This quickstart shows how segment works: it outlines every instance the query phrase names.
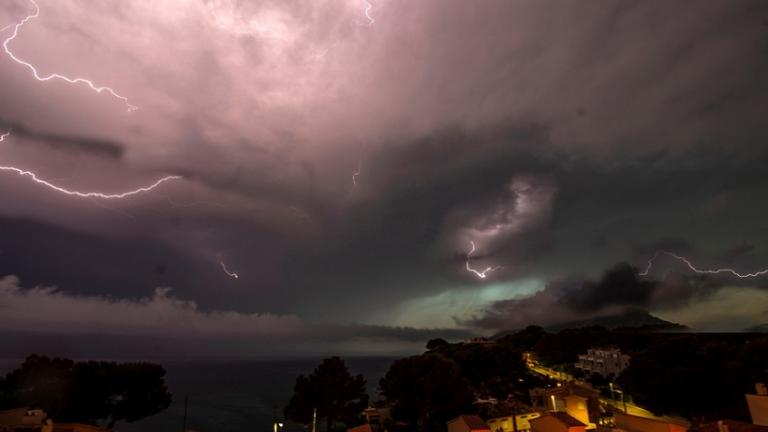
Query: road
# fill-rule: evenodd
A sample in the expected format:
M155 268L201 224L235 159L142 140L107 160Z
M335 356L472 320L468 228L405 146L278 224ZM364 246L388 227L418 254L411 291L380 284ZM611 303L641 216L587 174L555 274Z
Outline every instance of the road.
M665 416L661 417L656 416L651 412L630 402L623 403L621 400L615 400L603 397L599 397L600 402L605 405L610 405L630 415L652 419L663 421L671 421L676 423L680 423L682 419ZM552 369L537 363L528 363L528 368L536 373L562 382L579 381L569 374Z
M539 364L529 364L527 367L537 373L559 381L575 381L575 378L569 374L551 369Z

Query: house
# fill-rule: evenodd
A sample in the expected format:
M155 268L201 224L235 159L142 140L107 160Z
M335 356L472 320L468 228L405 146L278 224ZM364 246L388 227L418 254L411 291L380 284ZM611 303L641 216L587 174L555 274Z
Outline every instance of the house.
M666 417L655 417L631 415L620 411L615 411L614 418L615 428L625 432L684 432L688 431L688 425L683 422Z
M537 418L530 420L531 432L585 432L587 425L565 412L548 412Z
M764 383L757 383L755 387L756 389L756 394L747 394L746 397L752 421L755 425L764 426L768 426L768 389Z
M374 431L384 430L386 425L391 422L392 422L391 411L390 407L369 407L364 410L362 414L366 419L367 422L371 427Z
M755 424L729 420L719 420L721 421L700 426L694 429L690 429L690 432L768 432L768 427L756 425Z
M54 423L43 410L24 408L15 409L0 411L0 432L109 432L109 429L99 427L90 425L75 423Z
M578 362L575 364L576 368L583 370L587 376L596 373L607 378L611 376L616 377L629 365L630 359L628 355L624 354L617 348L591 348L584 354L578 356Z
M44 411L37 409L30 409L26 407L0 411L0 432L15 432L19 431L28 432L53 432L52 420L51 422Z
M362 425L355 427L347 429L347 432L375 432L370 424L367 423Z
M491 432L490 428L486 424L479 416L473 415L463 415L447 422L447 426L448 432Z
M512 416L498 417L487 420L487 423L492 432L515 432L515 424L517 428L517 432L530 432L530 420L540 417L542 415L537 412L528 412L530 413L519 414Z
M575 383L567 383L566 385L548 389L535 389L531 391L531 398L534 403L534 410L564 412L575 418L581 422L593 428L589 418L599 418L599 392L587 386Z

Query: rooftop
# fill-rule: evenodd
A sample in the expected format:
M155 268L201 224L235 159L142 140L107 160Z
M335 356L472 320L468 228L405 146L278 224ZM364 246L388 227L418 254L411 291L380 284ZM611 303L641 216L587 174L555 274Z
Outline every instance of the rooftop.
M568 427L581 426L588 426L565 412L547 412L540 417L535 419L532 419L531 422L536 422L541 419L547 416L552 417L556 419L561 423Z
M729 432L768 432L768 427L764 426L754 425L754 424L730 420L723 420L723 424L727 426ZM719 432L718 422L714 422L689 430L692 432Z
M475 415L462 415L450 421L451 422L458 421L462 421L472 430L491 430L486 424L479 416Z

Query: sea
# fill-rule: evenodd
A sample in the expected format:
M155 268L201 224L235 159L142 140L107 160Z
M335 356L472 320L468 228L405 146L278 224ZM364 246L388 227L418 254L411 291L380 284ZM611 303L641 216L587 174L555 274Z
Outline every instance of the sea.
M146 360L162 364L167 371L166 382L173 397L170 407L160 413L133 423L119 422L115 425L114 432L184 432L186 404L186 430L200 432L240 432L251 431L272 432L275 420L284 423L283 432L305 432L305 426L283 421L283 409L291 397L296 379L300 374L310 374L323 358L287 358L281 359L192 360L185 359L163 360ZM367 381L367 389L372 401L378 399L378 383L395 359L394 357L343 357L352 374L363 374ZM18 367L24 359L0 359L0 374L4 374ZM138 361L115 359L114 361Z

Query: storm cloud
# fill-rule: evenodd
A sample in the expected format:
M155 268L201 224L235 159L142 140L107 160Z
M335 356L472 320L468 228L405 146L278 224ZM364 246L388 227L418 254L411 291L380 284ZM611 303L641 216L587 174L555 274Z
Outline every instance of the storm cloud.
M147 337L156 342L163 340L167 343L187 342L240 343L254 346L227 350L226 355L263 354L294 351L296 345L325 345L326 350L343 343L356 342L371 349L378 344L397 349L419 349L427 339L438 337L454 340L464 340L473 333L452 329L417 329L406 327L369 326L349 323L309 323L294 315L277 315L269 313L240 313L233 311L201 311L195 302L177 298L169 288L157 288L151 296L135 300L117 299L100 296L73 296L60 292L54 287L21 288L17 277L7 276L0 279L0 307L3 311L0 323L5 334L28 333L37 335L56 334L65 337L76 335L92 339L95 333L119 338ZM21 342L12 353L6 350L5 354L18 354L20 349L34 349L32 345ZM113 355L109 347L104 347L100 355ZM270 350L258 349L268 343ZM149 347L145 343L141 348L146 351Z
M370 22L361 1L111 0L106 2L38 0L40 16L27 20L7 47L41 72L86 78L124 95L137 110L110 94L60 80L37 81L26 66L0 55L0 127L13 130L0 145L0 164L28 170L67 189L115 193L140 187L168 174L184 177L146 194L109 202L65 196L7 171L0 177L1 275L17 275L28 286L14 288L12 299L37 286L57 286L43 299L97 299L135 311L136 321L149 310L138 306L194 303L190 325L208 326L219 311L229 311L235 319L300 326L296 340L321 337L306 333L306 323L327 323L326 332L351 338L392 332L395 339L430 337L420 329L392 330L420 320L414 304L440 304L422 316L456 317L457 338L469 324L488 330L550 318L580 317L631 306L670 311L707 323L690 309L739 288L757 296L766 280L695 279L676 263L661 259L655 283L630 277L629 266L641 269L658 250L684 252L701 265L759 269L768 265L768 238L763 234L768 207L760 198L768 191L765 104L768 99L767 4L758 0L712 1L687 4L666 1L593 3L523 1L403 0L371 1ZM35 10L29 0L11 0L0 7L1 38L10 39L16 24ZM476 245L471 265L500 268L482 279L465 270L471 243ZM221 262L241 277L235 279L222 272ZM624 261L630 263L601 276L605 269Z

